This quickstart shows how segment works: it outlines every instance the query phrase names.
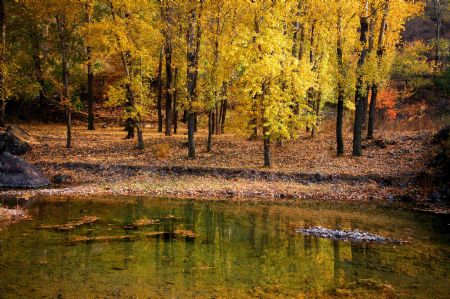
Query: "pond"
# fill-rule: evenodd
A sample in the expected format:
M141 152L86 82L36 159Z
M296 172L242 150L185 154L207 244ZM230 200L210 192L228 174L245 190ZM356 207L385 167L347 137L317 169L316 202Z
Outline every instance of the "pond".
M173 200L138 197L101 197L88 200L43 198L26 203L34 219L12 225L0 232L0 298L184 298L188 297L205 298L285 297L328 298L336 296L348 296L366 298L450 298L450 231L448 218L420 214L400 209L370 205L317 202L283 202L279 203ZM340 229L359 229L383 236L408 241L404 244L353 243L300 235L294 232L298 227L319 226ZM64 224L86 216L95 216L100 219L92 224L63 229L42 229L41 225ZM177 236L176 231L186 233Z

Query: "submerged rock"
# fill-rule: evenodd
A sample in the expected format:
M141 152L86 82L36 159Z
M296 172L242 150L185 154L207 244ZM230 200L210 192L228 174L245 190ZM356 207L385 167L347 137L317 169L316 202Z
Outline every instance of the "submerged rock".
M173 233L174 236L177 237L184 237L188 239L194 239L196 236L196 234L190 230L175 230Z
M94 216L84 216L74 221L69 222L64 224L51 225L47 225L43 224L38 226L39 229L50 229L54 230L63 231L72 230L78 227L85 225L91 225L98 221L99 219L98 217Z
M42 172L29 163L25 161L21 158L13 155L8 152L5 152L0 155L0 188L36 188L43 187L49 185L49 182Z
M143 227L159 224L161 220L155 219L142 218L142 219L135 220L132 224L124 226L124 229L137 229Z
M335 240L349 241L354 242L363 242L386 243L403 243L403 241L393 239L384 237L366 232L364 232L357 230L349 231L351 230L335 230L326 228L320 227L315 227L303 228L297 229L296 232L305 235L314 236L322 238L327 238Z
M90 237L76 235L71 237L66 243L73 245L79 243L104 242L111 242L120 241L133 242L140 241L148 239L167 239L178 238L185 239L185 241L192 241L196 238L196 234L189 230L176 230L172 232L160 232L162 231L146 232L141 234L119 235L88 236Z

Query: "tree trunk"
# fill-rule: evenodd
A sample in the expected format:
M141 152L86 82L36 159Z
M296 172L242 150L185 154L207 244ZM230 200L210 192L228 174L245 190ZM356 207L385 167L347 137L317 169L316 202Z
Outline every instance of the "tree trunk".
M189 18L187 34L187 87L188 107L187 111L188 129L188 156L191 160L196 158L195 151L195 145L194 134L196 130L196 114L193 110L193 105L196 100L197 102L197 87L198 67L201 33L201 28L198 15L197 14L197 8L198 2L195 0L190 0L191 7L188 18ZM200 0L200 14L203 4L203 0Z
M264 104L265 100L265 96L267 92L267 84L264 82L262 85L262 92L260 100L261 100L261 114L262 124L263 144L264 166L265 167L271 167L270 150L270 140L271 138L270 133L270 129L266 115L266 110Z
M264 167L271 167L270 152L270 137L268 136L264 136Z
M162 45L161 47L159 60L157 80L158 85L157 102L158 127L157 132L162 132L163 126L162 104L163 91L162 72L162 68L164 51L164 47Z
M67 148L71 148L72 146L72 133L71 135L72 127L71 114L72 114L71 110L68 106L66 109L66 117L67 133L66 146Z
M88 63L87 66L87 90L88 112L88 130L95 130L94 121L94 76L91 55L92 48L88 45L86 49ZM88 25L91 21L91 2L86 0L86 22Z
M343 78L343 61L342 38L342 10L340 7L338 18L338 26L337 24L338 29L337 50L336 54L337 56L338 66L339 72L341 76L338 82L338 95L337 108L336 131L337 153L338 156L344 155L343 127L344 103L344 87L342 82Z
M269 127L266 124L265 117L264 115L263 118L264 122L263 127L263 147L264 163L264 167L271 167L270 147L270 136L268 132L269 131ZM265 111L263 109L263 116L265 113ZM263 93L265 92L263 88Z
M0 126L3 127L6 125L5 119L6 115L6 101L2 101L1 104L0 110L1 108L0 117Z
M127 133L126 139L134 139L135 137L135 133L134 129L135 125L134 120L130 117L129 116L126 120L125 125L125 129ZM128 113L131 113L133 109L133 101L131 88L130 84L126 84L126 89L127 91L126 98L127 96L126 107Z
M364 89L363 75L359 73L357 80L355 98L355 115L353 133L353 156L362 156L362 132L363 110L363 103L365 94ZM362 48L360 57L358 61L358 69L360 70L363 66L365 62L367 53L367 43L368 21L365 15L360 17L360 42L363 48Z
M173 114L172 110L173 106L173 94L174 90L173 85L172 59L172 46L170 38L166 38L165 54L166 62L166 94L165 127L165 136L172 136L172 120Z
M144 146L141 119L141 115L138 113L136 105L136 99L132 88L131 83L126 83L125 86L127 94L127 100L126 107L134 118L130 116L127 120L127 129L129 138L134 138L134 129L136 126L138 137L138 143L137 148L143 150ZM120 56L125 73L129 81L130 82L132 81L133 77L132 73L130 71L130 66L129 61L132 61L132 58L129 52L127 53L122 49L120 49ZM115 10L112 1L110 0L109 3L113 20L115 21ZM117 37L118 41L119 39L118 35Z
M368 53L372 54L374 47L375 20L376 16L376 11L374 6L373 5L371 9L372 13L371 12L372 17L370 19L368 32L369 36L368 43ZM371 86L369 85L364 88L364 92L365 92L363 99L363 103L362 126L363 129L366 129L367 112L369 103L368 103Z
M300 32L299 53L299 57L298 55L300 61L303 60L304 54L304 50L305 32L305 27L302 23L301 25Z
M134 120L130 117L128 117L125 122L125 130L127 133L126 139L134 139L135 137L134 126L135 128ZM132 100L130 92L131 87L130 87L128 83L126 87L127 91L127 98L125 106L126 104L126 109L128 113L131 113L132 109Z
M342 86L340 86L340 90L338 95L337 112L336 132L337 148L337 155L340 156L344 155L344 151L343 130L343 126L344 104L344 94L342 90Z
M378 91L378 85L373 83L372 88L371 98L369 112L368 130L367 135L367 139L373 139L374 135L375 118L376 108L376 103Z
M292 50L292 54L294 57L298 57L299 55L300 47L299 40L300 34L302 30L302 27L299 21L297 19L294 23L293 45ZM298 1L298 4L296 16L298 19L301 15L302 1Z
M173 130L174 134L177 134L178 124L178 106L177 108L178 102L178 68L175 68L174 73L174 85L173 104Z
M364 95L362 99L362 109L363 111L361 117L362 117L361 126L362 124L362 129L365 129L366 127L367 111L369 103L368 104L369 94L369 88L367 87L365 88L364 89Z
M198 129L198 117L197 113L194 113L194 132L197 133Z
M315 99L314 104L315 112L314 110L315 118L315 122L313 128L312 126L311 137L313 138L315 137L317 129L318 129L320 112L321 99L321 95L319 92L317 96L316 97L316 101Z
M251 135L249 139L250 140L256 140L258 137L258 111L257 100L256 96L253 96L252 103L252 115L249 122L249 126L252 131Z
M32 55L34 66L36 79L39 84L40 88L39 93L40 111L43 119L46 123L49 121L48 117L47 104L48 98L47 100L45 81L43 76L42 65L39 53L40 49L40 42L39 35L37 29L34 24L29 25L34 29L31 33L33 35L32 42Z
M223 135L225 127L226 115L228 103L227 99L224 99L222 103L221 120L221 132Z
M215 110L210 110L212 111L211 114L212 112L211 118L212 116L212 125L211 123L212 130L212 134L215 134L216 117L216 115L214 111ZM208 116L209 118L209 113Z
M193 159L195 159L196 158L195 147L194 130L195 122L195 117L194 113L190 112L187 117L188 127L188 158Z
M381 64L381 60L384 54L384 40L385 32L387 28L387 19L389 11L390 0L386 0L385 7L383 15L378 39L377 52L377 62L379 66ZM370 106L369 111L369 119L367 135L368 140L374 138L374 130L376 114L376 106L378 91L378 83L374 83L372 86L372 90Z
M127 135L125 139L134 139L135 137L134 127L134 123L132 119L130 118L129 117L126 121L125 125L125 129L127 133Z
M309 58L310 64L315 70L314 63L314 54L315 32L315 28L317 20L313 20L311 27L310 36L310 45ZM311 87L309 94L307 102L310 109L308 112L308 114L311 110L313 115L315 111L315 98L316 94L315 90ZM314 126L310 124L312 123L307 123L306 128L306 132L311 132L312 137L314 133Z
M46 123L50 122L49 121L48 113L47 108L47 99L42 89L40 89L39 92L39 100L40 112L42 116L43 121Z
M312 65L314 62L314 50L315 34L315 26L317 21L315 19L312 23L311 27L310 40L310 64Z
M353 133L353 153L352 151L353 156L362 156L362 119L363 109L362 100L362 96L357 94L355 97L355 115ZM357 92L358 94L358 90L357 88Z
M70 149L72 145L71 141L72 139L71 132L71 109L70 105L71 105L69 97L69 84L68 79L69 81L68 64L68 58L66 38L66 20L65 16L58 15L56 18L59 36L60 41L61 45L62 65L62 71L63 93L63 101L66 108L66 123L67 131L66 129L67 137L66 147Z
M435 42L435 61L436 65L439 63L440 59L440 38L442 26L442 8L440 0L433 0L433 1L435 12L436 31L435 36L436 41Z
M0 117L0 126L5 126L5 121L6 99L6 88L5 83L6 79L5 68L5 62L6 40L6 31L5 0L0 0L0 21L1 39L2 39L0 47L0 104L1 108Z
M142 126L140 121L137 121L136 124L136 128L137 132L138 142L137 149L142 150L143 150L145 146L144 147L144 142L143 135Z
M208 131L207 148L207 152L211 152L212 147L212 143L213 127L213 122L214 122L213 118L214 118L212 110L210 110L208 114Z
M215 134L218 135L220 134L220 104L217 100L216 102L215 109L215 127L214 125L215 130Z
M94 76L91 62L89 62L87 67L88 69L88 89L87 93L88 107L88 130L95 130L94 121L94 92L93 87L94 89Z

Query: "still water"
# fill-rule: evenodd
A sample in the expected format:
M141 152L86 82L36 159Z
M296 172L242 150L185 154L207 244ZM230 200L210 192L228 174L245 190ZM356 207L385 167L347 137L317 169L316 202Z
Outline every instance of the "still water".
M318 203L311 202L251 203L208 202L127 197L111 197L88 200L42 198L26 204L34 219L13 225L0 232L0 298L244 298L248 297L269 298L282 298L286 297L307 298L356 297L363 298L450 298L450 233L449 218L425 215L392 208L367 205ZM409 241L411 244L359 244L299 235L294 232L296 228L312 225L343 229L358 229L388 237ZM63 224L84 216L96 216L101 219L94 224L63 231L37 229L42 224ZM101 236L131 236L129 241L95 241L84 243L69 243L76 236L95 238ZM189 230L196 234L195 238L174 237L170 234L157 238L140 238L148 232L172 232L176 230ZM130 230L129 225L139 219L160 219L159 223Z

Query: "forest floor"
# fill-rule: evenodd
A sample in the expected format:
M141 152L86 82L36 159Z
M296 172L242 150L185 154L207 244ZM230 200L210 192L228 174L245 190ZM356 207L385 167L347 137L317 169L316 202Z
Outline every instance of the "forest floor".
M84 126L74 126L73 131L73 149L65 149L65 127L60 125L25 124L21 126L37 139L38 143L33 145L33 150L23 157L37 166L55 183L49 188L34 190L16 190L0 191L5 196L64 195L88 196L93 194L144 195L163 197L220 199L227 198L238 200L252 198L259 199L301 199L359 201L407 201L423 199L427 186L425 171L426 165L431 156L430 143L433 133L425 131L419 132L389 131L377 133L377 141L365 142L363 157L356 158L351 156L351 132L347 132L345 142L347 154L342 157L336 157L334 133L321 132L314 139L305 134L295 141L287 142L282 146L272 145L272 169L263 168L262 141L247 141L243 136L228 134L214 136L212 153L206 152L206 132L201 131L196 135L197 159L193 160L187 159L187 138L185 130L174 136L167 137L150 129L144 130L146 148L142 151L135 149L136 141L124 139L125 133L121 127L99 128L95 131L87 131ZM418 176L422 177L421 187L416 184Z

